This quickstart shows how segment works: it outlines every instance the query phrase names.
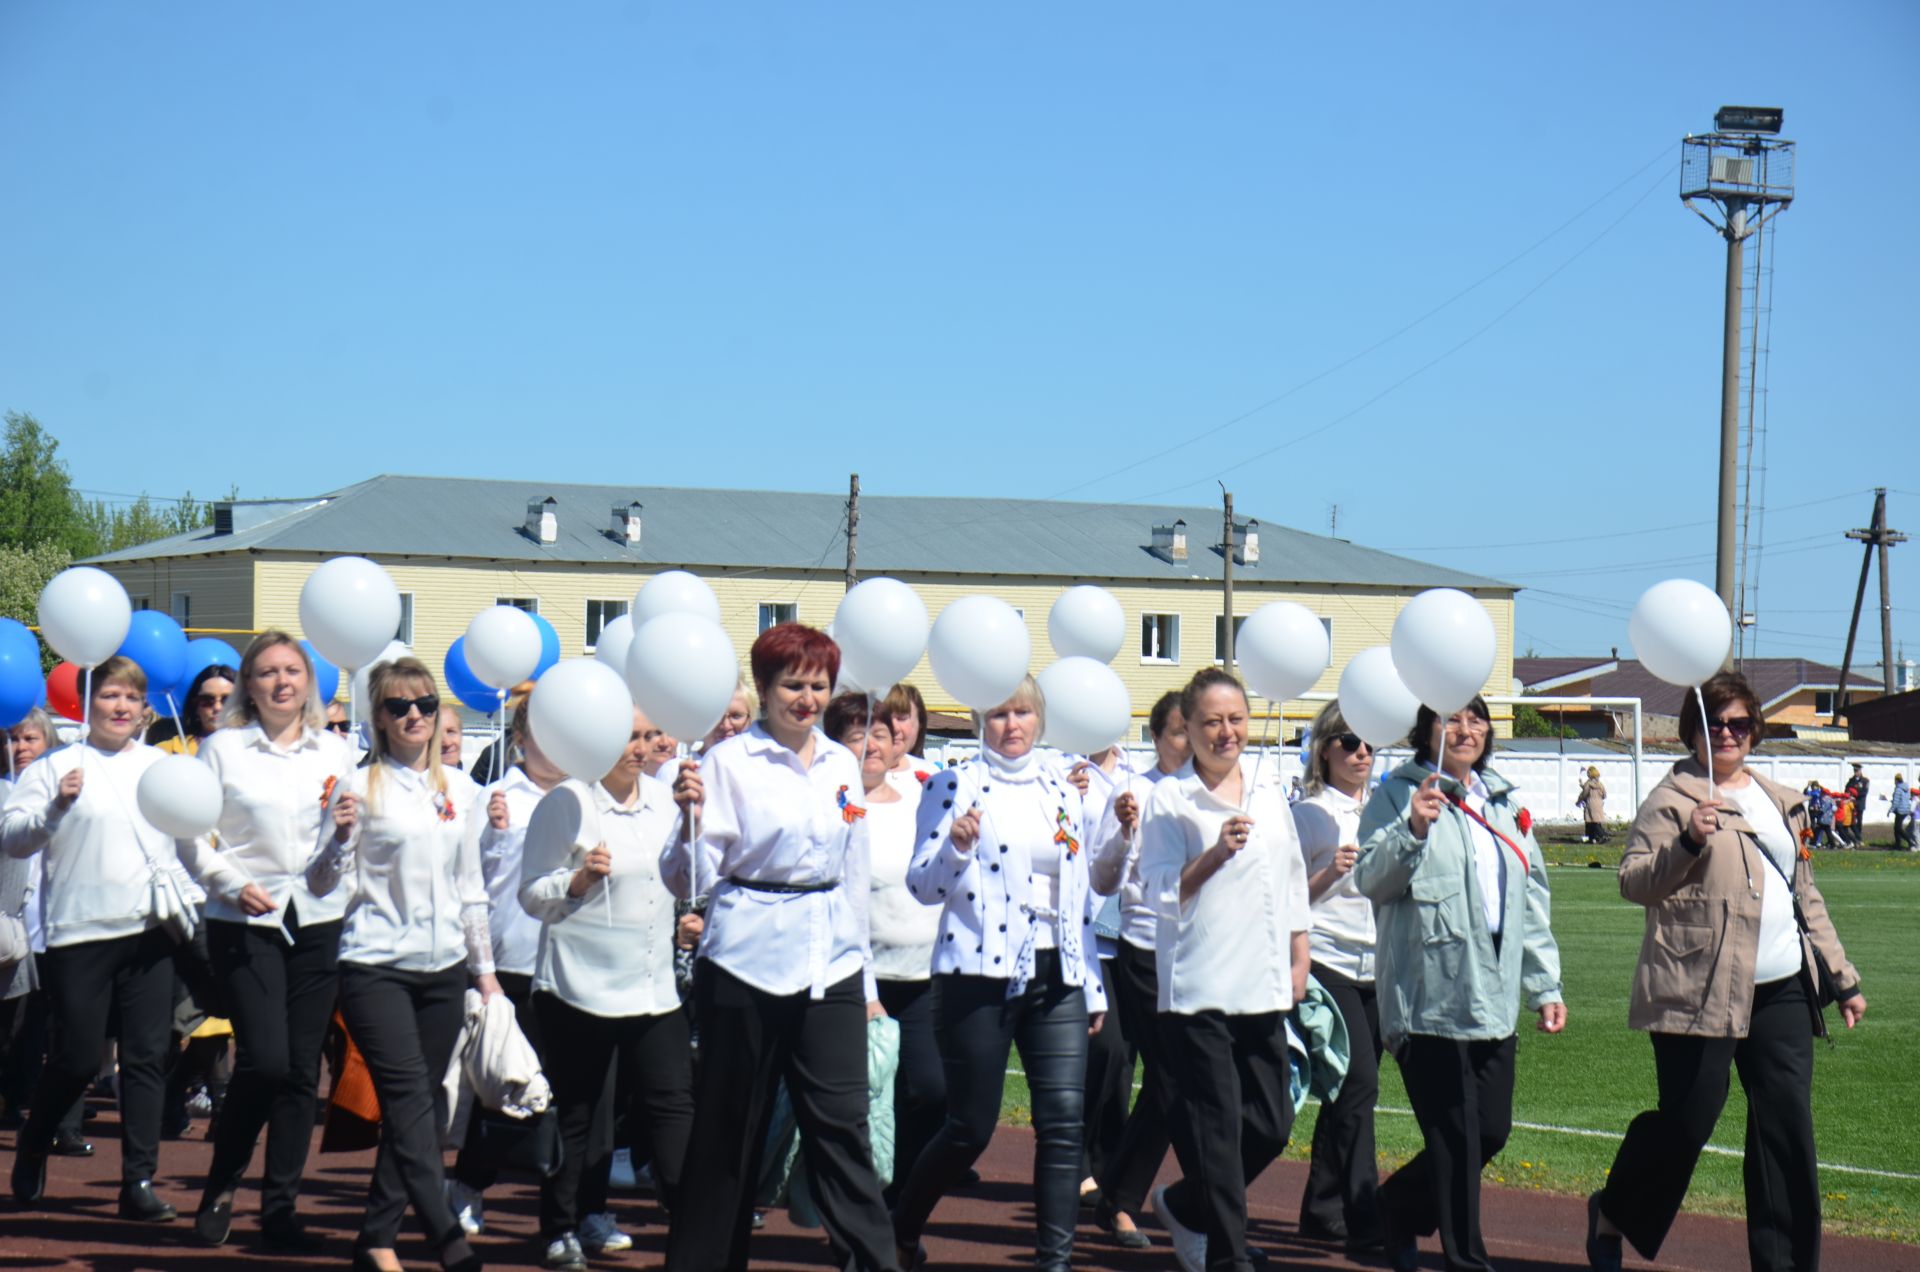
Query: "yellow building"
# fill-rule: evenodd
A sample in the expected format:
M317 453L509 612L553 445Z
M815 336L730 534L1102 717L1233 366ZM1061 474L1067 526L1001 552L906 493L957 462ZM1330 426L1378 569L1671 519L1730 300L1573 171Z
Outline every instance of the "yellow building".
M690 569L713 585L727 630L743 660L757 632L779 620L826 626L846 588L847 500L837 495L576 485L382 475L323 497L218 503L214 526L94 559L124 583L136 606L167 610L187 628L245 633L275 627L298 632L298 597L309 572L332 555L364 555L386 567L404 597L399 637L435 670L475 613L499 602L536 610L556 628L565 658L589 652L602 624L625 611L641 583L666 568ZM1068 587L1087 582L1110 588L1126 612L1131 639L1113 662L1142 720L1157 697L1219 658L1223 626L1221 515L1210 509L1001 499L862 496L856 535L860 576L890 575L915 587L933 616L962 595L992 593L1022 611L1029 629L1036 672L1053 659L1045 627L1052 602ZM1436 586L1460 587L1486 604L1498 636L1493 692L1512 684L1513 585L1254 520L1237 527L1233 609L1238 618L1281 598L1306 605L1329 626L1334 661L1315 689L1331 694L1349 657L1386 641L1400 607L1417 592ZM935 709L955 710L923 661L913 677ZM1285 703L1286 737L1313 715L1317 703Z

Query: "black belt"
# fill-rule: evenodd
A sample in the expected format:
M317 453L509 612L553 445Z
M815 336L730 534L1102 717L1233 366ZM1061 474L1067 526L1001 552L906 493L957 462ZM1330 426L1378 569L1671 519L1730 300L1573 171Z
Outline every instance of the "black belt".
M746 879L736 876L728 876L726 881L737 888L772 894L805 894L826 892L840 887L840 880L806 883L762 881Z

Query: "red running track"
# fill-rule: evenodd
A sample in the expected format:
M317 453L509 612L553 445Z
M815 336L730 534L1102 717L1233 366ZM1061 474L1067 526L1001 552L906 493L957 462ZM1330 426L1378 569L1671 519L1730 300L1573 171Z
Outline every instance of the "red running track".
M348 1261L372 1154L312 1156L301 1213L328 1245L322 1256L302 1258L266 1253L255 1246L257 1192L244 1188L238 1200L232 1241L215 1251L193 1243L190 1217L210 1154L201 1120L186 1139L163 1144L158 1190L183 1216L169 1225L138 1225L116 1218L118 1126L109 1110L88 1125L97 1153L89 1159L50 1159L47 1202L32 1212L0 1199L0 1269L182 1272L237 1261L293 1272L339 1269ZM1031 1131L1003 1127L979 1165L982 1183L942 1202L925 1241L934 1267L979 1272L1031 1267ZM1503 1272L1584 1268L1584 1199L1491 1187L1482 1195L1490 1253ZM1297 1240L1294 1223L1306 1166L1286 1160L1257 1181L1250 1200L1254 1241L1271 1255L1275 1269L1356 1269L1334 1249ZM488 1231L475 1244L491 1268L538 1268L544 1247L536 1243L536 1191L529 1182L510 1182L488 1191ZM1748 1266L1743 1226L1728 1220L1683 1215L1657 1265L1674 1272L1735 1272ZM753 1240L753 1266L783 1272L831 1267L822 1235L793 1228L777 1210ZM660 1213L647 1196L634 1193L615 1202L619 1220L636 1238L633 1251L594 1261L596 1268L658 1268L665 1242ZM1121 1251L1088 1225L1081 1227L1074 1266L1128 1272L1161 1272L1174 1266L1164 1235L1145 1219L1157 1247L1141 1252ZM1851 1272L1920 1268L1920 1248L1829 1235L1823 1251L1826 1266ZM410 1269L434 1266L424 1241L409 1234L399 1250ZM1422 1268L1441 1267L1436 1241L1423 1242ZM11 1167L12 1135L7 1135L5 1165ZM1651 1267L1628 1253L1628 1267Z

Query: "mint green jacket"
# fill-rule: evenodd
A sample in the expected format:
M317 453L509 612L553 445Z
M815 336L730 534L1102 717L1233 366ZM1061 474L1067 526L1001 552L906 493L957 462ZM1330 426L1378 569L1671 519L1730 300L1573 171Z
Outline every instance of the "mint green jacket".
M1382 1035L1389 1049L1411 1033L1465 1040L1500 1040L1514 1034L1523 988L1530 1009L1562 1001L1558 949L1550 928L1550 892L1543 855L1529 830L1522 831L1513 784L1489 769L1480 775L1488 790L1487 821L1528 854L1526 870L1508 844L1498 844L1506 863L1502 944L1495 950L1476 875L1468 816L1450 802L1465 792L1458 781L1444 776L1440 782L1450 801L1424 840L1414 838L1406 813L1414 792L1434 770L1408 761L1384 778L1365 806L1360 823L1361 854L1352 871L1356 888L1374 902L1377 921L1376 977Z

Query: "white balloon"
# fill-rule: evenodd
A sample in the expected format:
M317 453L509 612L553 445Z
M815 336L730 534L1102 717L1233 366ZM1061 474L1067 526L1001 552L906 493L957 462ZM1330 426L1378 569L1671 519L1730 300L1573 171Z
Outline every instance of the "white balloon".
M591 847L604 841L598 809L592 794L591 783L569 778L548 791L535 806L529 818L526 835L537 843L573 845L576 863Z
M1629 622L1629 636L1636 657L1656 676L1671 684L1689 688L1697 686L1721 670L1731 645L1732 627L1728 612L1718 594L1692 579L1670 579L1651 586L1634 605Z
M411 649L400 641L393 640L365 664L354 671L349 686L350 699L354 713L363 724L370 723L372 706L369 696L370 675L375 666L403 657L411 656Z
M1119 601L1106 589L1091 585L1078 585L1064 591L1049 610L1048 637L1059 658L1085 656L1107 664L1118 654L1125 642L1127 632L1125 616Z
M62 658L83 668L96 667L113 656L125 641L130 625L131 605L124 587L112 576L96 567L78 566L63 570L47 583L38 600L38 620L45 640Z
M739 673L739 663L731 642L718 624L695 613L677 612L658 615L639 625L629 648L626 679L634 701L653 723L674 737L690 741L704 737L724 715L731 702Z
M925 649L930 626L925 604L911 587L894 578L876 577L863 580L843 596L829 630L841 650L841 683L856 684L882 693L911 673Z
M1417 719L1419 701L1403 682L1394 665L1391 650L1385 645L1362 650L1349 661L1341 675L1338 688L1338 705L1349 729L1375 750L1405 742Z
M630 741L634 722L632 697L621 675L597 659L579 658L561 660L538 679L529 701L529 727L541 751L562 771L583 782L597 781L614 766Z
M303 633L325 659L345 668L356 669L372 664L395 638L401 619L400 596L391 578L381 566L363 557L334 557L317 567L304 583L299 600L299 615Z
M1330 643L1325 624L1312 611L1296 603L1283 601L1266 604L1247 617L1235 635L1235 656L1249 688L1257 695L1275 702L1284 702L1310 690L1330 663Z
M1036 678L1045 699L1046 730L1042 741L1063 751L1089 756L1124 738L1132 722L1130 697L1119 677L1107 663L1088 656L1077 655L1061 659L1041 672Z
M164 834L177 839L199 837L213 830L222 812L223 796L220 781L208 764L187 755L170 755L157 760L142 775L136 787L136 802L142 817Z
M1391 636L1392 662L1402 680L1418 699L1444 718L1460 710L1483 689L1492 670L1496 653L1496 636L1492 620L1486 609L1470 595L1452 588L1436 588L1419 593L1407 604L1394 623Z
M496 689L511 689L533 675L541 655L541 632L528 613L512 605L495 605L476 614L466 630L463 650L469 668L482 683Z
M710 586L692 573L680 570L668 570L649 579L635 595L630 613L636 631L652 618L668 613L681 612L694 614L717 624L721 621L720 606Z
M1027 673L1032 648L1024 620L1012 607L995 597L974 594L947 605L933 625L929 641L929 659L938 682L954 699L975 711L988 711L1009 699Z
M624 676L628 651L633 637L633 622L630 615L623 614L604 624L595 644L594 656Z

